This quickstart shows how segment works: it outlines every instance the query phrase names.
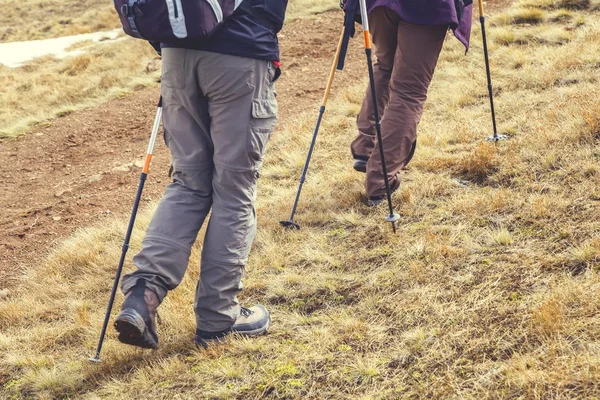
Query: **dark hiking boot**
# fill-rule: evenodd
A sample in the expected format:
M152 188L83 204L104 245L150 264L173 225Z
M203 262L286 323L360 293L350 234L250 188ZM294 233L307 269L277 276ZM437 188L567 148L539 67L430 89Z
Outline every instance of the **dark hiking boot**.
M123 343L144 348L158 348L158 337L156 331L157 308L160 304L157 295L151 290L146 288L146 281L142 279L138 279L135 285L127 294L120 313L117 317L115 323L115 328L119 333L118 339Z
M366 203L368 207L375 207L379 205L385 200L387 196L386 195L382 195L380 196L372 196L367 199L367 203Z
M369 158L370 157L358 155L353 154L353 169L359 172L366 173L367 165Z
M263 305L256 305L250 308L241 307L240 314L232 327L228 330L217 332L209 332L197 329L194 338L195 344L205 347L210 343L218 342L230 333L235 333L247 337L258 336L266 333L269 328L271 323L270 314Z
M368 207L374 207L380 205L383 201L387 199L387 194L383 194L385 195L373 196L368 197L366 203ZM394 193L400 186L400 181L396 177L394 182L390 182L391 187L389 192Z

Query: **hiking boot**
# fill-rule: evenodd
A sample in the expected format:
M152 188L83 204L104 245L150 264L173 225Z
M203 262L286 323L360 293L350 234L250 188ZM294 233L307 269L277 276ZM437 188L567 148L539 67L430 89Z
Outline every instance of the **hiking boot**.
M380 196L372 196L367 199L367 203L366 203L368 207L375 207L379 205L385 200L387 196L386 195L382 195Z
M364 156L358 155L353 154L353 169L359 172L366 173L367 165L369 158L368 156Z
M156 293L146 287L146 281L142 279L138 279L135 285L127 294L121 310L115 321L115 328L119 333L118 339L123 343L144 348L158 348L158 337L156 331L157 308L160 304Z
M385 194L377 196L372 196L368 197L366 201L366 205L369 207L375 207L379 205L385 200L386 200L388 195ZM390 192L393 194L400 186L400 180L396 178L394 182L390 182Z
M197 329L194 338L195 344L205 347L210 343L218 342L229 334L234 333L247 337L258 336L266 333L271 324L270 314L263 305L256 305L250 308L241 307L240 314L231 328L227 330L218 332L210 332Z

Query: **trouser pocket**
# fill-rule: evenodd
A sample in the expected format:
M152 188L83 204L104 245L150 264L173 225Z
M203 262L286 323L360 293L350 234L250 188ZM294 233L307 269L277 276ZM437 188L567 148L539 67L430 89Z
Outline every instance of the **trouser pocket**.
M278 105L272 88L267 87L262 98L256 98L252 100L252 118L249 133L247 137L247 148L249 156L254 162L261 162L267 143L274 128L276 120Z

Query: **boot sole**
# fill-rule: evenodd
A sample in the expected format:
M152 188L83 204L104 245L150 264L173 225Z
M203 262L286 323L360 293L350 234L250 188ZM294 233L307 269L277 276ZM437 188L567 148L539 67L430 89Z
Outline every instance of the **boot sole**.
M158 347L158 343L151 335L142 317L134 309L125 309L118 315L114 325L116 330L119 332L118 340L123 343L137 347L154 349Z
M231 333L239 335L245 337L255 337L263 335L267 333L269 328L271 324L271 320L270 316L265 326L256 329L251 331L232 331ZM203 348L207 348L209 344L222 342L226 338L224 337L212 339L202 339L196 336L194 338L194 343L198 346L202 346Z
M267 322L264 326L251 331L232 331L232 333L234 333L238 334L242 336L249 337L259 336L267 333L268 329L269 329L271 324L271 320L270 315L267 321Z

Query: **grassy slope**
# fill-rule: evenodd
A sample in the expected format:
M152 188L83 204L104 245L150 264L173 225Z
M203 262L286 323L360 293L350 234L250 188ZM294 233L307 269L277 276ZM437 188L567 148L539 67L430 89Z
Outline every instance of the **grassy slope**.
M7 42L33 40L100 31L119 27L119 22L113 7L112 2L87 0L79 1L41 0L0 0L0 6L3 11L0 15L0 42Z
M491 133L479 33L475 28L474 47L467 58L458 42L448 41L443 53L420 129L419 150L394 200L403 220L395 237L383 222L384 209L369 210L360 204L361 176L349 171L348 142L355 132L354 119L363 95L364 81L335 95L326 118L297 219L304 226L300 232L282 232L277 222L288 214L314 121L312 113L287 122L270 145L259 194L260 229L251 258L242 298L245 303L265 302L274 314L272 334L252 340L236 339L207 351L198 351L190 344L195 324L191 307L197 272L193 266L182 284L161 306L161 349L154 352L132 349L117 342L111 329L101 365L89 365L85 360L94 347L126 222L120 221L83 230L24 278L28 285L0 304L0 381L7 396L109 398L261 398L267 395L277 398L588 398L600 395L600 302L598 208L600 197L600 106L597 73L600 62L600 24L596 14L578 10L554 23L556 10L541 7L538 24L522 25L503 15L489 33L499 124L512 138L497 146L480 141ZM132 252L138 247L152 209L139 219ZM505 41L508 30L519 40ZM191 265L199 263L197 247Z
M10 68L0 65L0 137L15 137L26 132L36 125L47 123L51 123L52 119L79 109L95 106L109 99L128 94L135 90L158 84L160 71L147 70L146 66L156 55L154 50L144 42L129 38L123 38L116 41L90 45L89 50L84 54L60 60L50 56L39 58L19 68Z
M156 56L154 50L144 42L124 36L120 41L96 44L84 43L79 46L88 45L86 54L60 60L51 56L40 58L19 68L9 68L0 64L0 138L18 136L37 124L49 122L54 118L78 109L92 107L112 98L125 95L133 90L157 84L159 73L153 69L148 70L147 66ZM30 0L24 1L0 0L0 5L6 4L0 16L0 42L21 40L44 39L73 34L93 32L121 27L111 4L103 2L49 1ZM336 7L335 2L324 0L291 0L288 15L288 21L301 18Z

